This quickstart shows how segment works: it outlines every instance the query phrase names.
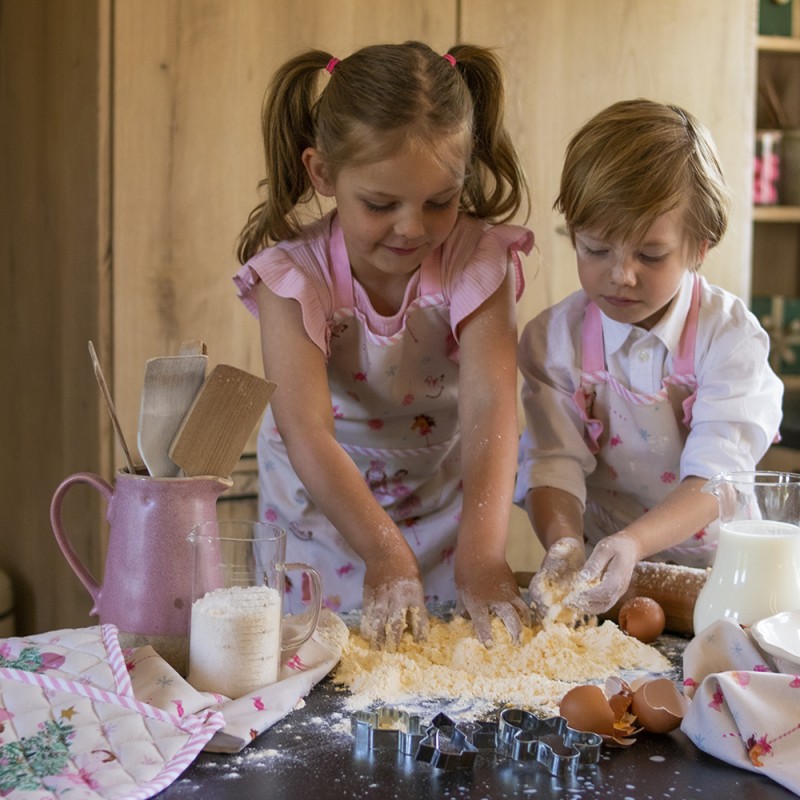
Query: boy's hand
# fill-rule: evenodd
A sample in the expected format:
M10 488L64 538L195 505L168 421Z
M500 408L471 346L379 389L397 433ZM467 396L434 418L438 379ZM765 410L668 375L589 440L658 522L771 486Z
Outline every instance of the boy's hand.
M549 617L551 610L559 611L562 601L569 593L585 561L585 548L582 541L571 537L565 537L556 541L547 551L540 567L533 577L529 585L529 598L533 612L541 622Z
M635 566L639 560L639 549L635 540L624 533L620 532L604 538L597 544L578 577L580 585L589 588L581 588L567 598L566 602L571 606L591 615L600 614L610 609L628 588Z
M467 574L457 587L458 593L456 612L466 612L471 619L476 636L486 648L492 648L491 613L501 619L514 642L518 642L524 625L530 625L531 621L529 610L521 598L513 573L505 561L501 563L482 568L473 574Z

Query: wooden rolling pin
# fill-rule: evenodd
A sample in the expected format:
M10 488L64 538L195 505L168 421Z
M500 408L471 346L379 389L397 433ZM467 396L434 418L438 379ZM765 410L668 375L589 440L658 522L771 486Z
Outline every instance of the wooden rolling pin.
M636 596L645 596L653 599L661 605L666 617L665 631L682 634L693 634L693 615L696 599L707 578L708 570L653 562L640 562L634 569L631 583L627 591L614 607L602 615L602 619L617 621L618 612L624 602ZM520 587L527 588L534 572L516 572L515 576Z

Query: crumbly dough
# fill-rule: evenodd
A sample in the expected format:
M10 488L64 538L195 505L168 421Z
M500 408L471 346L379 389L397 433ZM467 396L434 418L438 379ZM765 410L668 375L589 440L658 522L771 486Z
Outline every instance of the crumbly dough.
M596 681L626 672L665 674L670 668L670 662L655 649L623 634L613 622L575 628L561 623L547 623L544 627L524 628L520 643L515 646L501 621L492 619L493 648L486 650L475 637L471 622L460 616L446 622L432 617L427 641L416 643L407 631L395 653L373 649L356 631L351 630L333 681L351 691L345 702L350 710L358 710L380 703L413 710L427 700L458 701L464 712L474 717L507 704L529 709L544 715L556 714L561 697L575 684ZM450 717L459 717L448 708Z

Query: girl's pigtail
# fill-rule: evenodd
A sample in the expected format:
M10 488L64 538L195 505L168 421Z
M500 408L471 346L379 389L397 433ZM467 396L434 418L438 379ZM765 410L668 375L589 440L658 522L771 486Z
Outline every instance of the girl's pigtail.
M287 62L276 73L266 95L262 110L262 133L264 144L266 176L258 185L265 193L265 199L251 213L238 239L237 254L240 263L244 263L270 243L293 238L300 233L302 225L297 213L297 205L310 201L313 195L313 188L302 161L304 149L315 146L314 110L318 96L318 79L333 56L322 51L314 50L302 54Z
M449 53L456 58L456 66L467 85L473 101L474 108L472 161L464 189L464 204L467 211L479 217L497 222L509 221L525 203L527 216L530 206L530 196L527 181L520 161L504 123L505 104L503 75L500 64L492 52L484 48L466 44L452 47Z

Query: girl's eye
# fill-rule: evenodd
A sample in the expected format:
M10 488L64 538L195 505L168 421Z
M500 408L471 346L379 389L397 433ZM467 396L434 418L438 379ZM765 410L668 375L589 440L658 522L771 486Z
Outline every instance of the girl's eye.
M588 256L595 257L600 257L606 254L608 251L604 249L596 249L585 247L586 252Z
M364 204L367 209L372 212L378 213L387 212L393 209L393 204L376 204L371 202L367 200L363 200Z
M428 202L428 206L434 210L447 210L451 208L454 204L458 202L460 196L457 196L442 202L436 202L432 201Z
M657 264L663 260L664 256L660 255L651 255L642 253L638 256L642 262L649 264Z

